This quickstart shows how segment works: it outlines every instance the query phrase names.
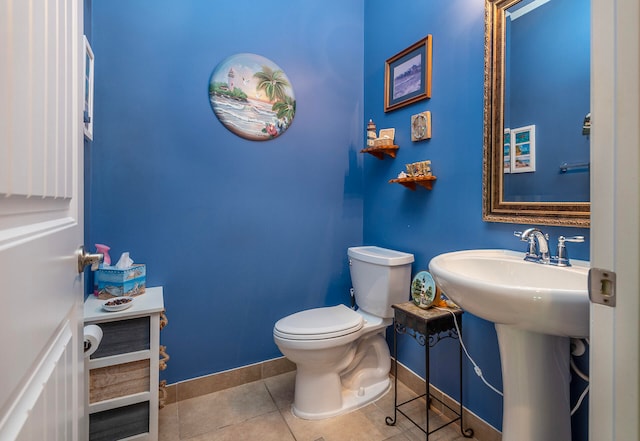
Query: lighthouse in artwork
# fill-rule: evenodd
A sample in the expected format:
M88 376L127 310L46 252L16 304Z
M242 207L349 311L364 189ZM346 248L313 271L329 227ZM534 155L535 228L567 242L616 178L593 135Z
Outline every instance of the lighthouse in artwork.
M233 90L234 88L234 83L235 73L233 69L234 68L230 68L228 74L227 83L230 90Z

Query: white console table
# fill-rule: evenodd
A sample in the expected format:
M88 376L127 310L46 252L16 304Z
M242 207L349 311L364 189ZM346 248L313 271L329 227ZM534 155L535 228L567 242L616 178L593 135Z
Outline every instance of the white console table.
M100 326L103 332L103 337L100 346L89 358L85 358L86 368L87 401L89 417L89 441L124 440L138 440L157 441L158 437L159 353L160 316L164 309L163 287L151 287L143 294L136 296L132 306L122 311L108 312L101 307L105 301L90 295L84 303L84 325L94 324Z

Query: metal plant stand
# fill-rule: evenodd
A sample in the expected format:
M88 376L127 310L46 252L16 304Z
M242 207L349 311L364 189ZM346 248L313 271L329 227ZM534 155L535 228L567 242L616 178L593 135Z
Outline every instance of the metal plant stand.
M393 349L395 381L394 396L394 418L386 417L385 421L387 425L395 425L397 421L397 414L400 413L426 434L426 440L429 441L429 435L455 422L460 420L460 433L467 438L472 438L474 431L470 428L464 429L463 408L462 365L462 348L459 348L459 364L460 404L458 409L454 409L437 397L430 393L430 369L429 365L430 357L430 348L436 345L441 340L447 338L460 339L454 323L454 316L461 333L462 331L462 317L463 311L459 309L450 309L453 315L447 311L433 308L427 309L420 309L412 301L400 304L392 305L394 312L394 330ZM425 347L425 393L398 404L397 345L398 334L408 334L421 345ZM436 428L430 429L428 410L432 400L436 400L451 411L456 416ZM425 399L426 427L413 420L407 413L402 410L402 406L424 397Z

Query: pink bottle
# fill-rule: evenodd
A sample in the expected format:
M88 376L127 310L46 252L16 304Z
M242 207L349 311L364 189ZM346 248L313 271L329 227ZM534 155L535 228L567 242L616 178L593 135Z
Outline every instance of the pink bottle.
M102 244L95 244L95 245L97 252L103 254L104 258L103 259L103 263L106 267L111 265L111 261L109 253L110 247L106 245Z

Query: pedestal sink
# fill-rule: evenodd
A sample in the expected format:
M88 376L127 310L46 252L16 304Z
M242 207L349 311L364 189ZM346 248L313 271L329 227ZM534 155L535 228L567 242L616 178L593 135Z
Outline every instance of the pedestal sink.
M571 441L569 388L570 372L570 337L588 337L589 331L588 262L573 260L570 268L524 261L524 253L505 250L470 250L442 254L430 260L429 269L438 285L448 297L469 313L495 323L498 338L502 368L504 401L502 441Z

